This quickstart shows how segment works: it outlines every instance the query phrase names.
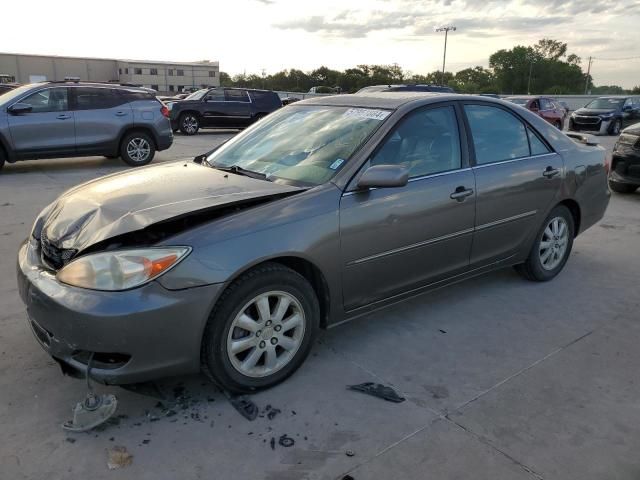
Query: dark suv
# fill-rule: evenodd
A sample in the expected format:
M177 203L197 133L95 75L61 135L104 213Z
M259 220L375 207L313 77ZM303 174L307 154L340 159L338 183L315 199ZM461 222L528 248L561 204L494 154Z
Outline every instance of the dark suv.
M244 128L270 113L282 107L282 101L274 91L237 88L212 88L199 90L180 101L168 103L171 114L171 123L174 131L180 130L184 135L194 135L202 127L221 128Z
M83 156L95 156L120 157L131 166L147 165L152 160L156 151L168 149L172 145L173 135L168 118L169 114L168 108L148 92L138 88L110 84L70 82L46 82L21 86L0 96L0 169L6 161L10 163L21 160Z
M611 96L597 98L589 103L584 107L577 110L571 114L569 122L569 131L586 131L606 135L618 135L622 128L635 123L640 122L640 96Z

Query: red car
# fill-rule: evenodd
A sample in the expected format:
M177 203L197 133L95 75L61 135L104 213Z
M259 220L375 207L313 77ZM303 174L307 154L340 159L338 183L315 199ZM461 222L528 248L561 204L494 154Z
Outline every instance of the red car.
M555 103L553 99L546 97L531 97L507 97L506 100L516 104L520 105L537 114L551 124L562 130L566 113L564 109Z

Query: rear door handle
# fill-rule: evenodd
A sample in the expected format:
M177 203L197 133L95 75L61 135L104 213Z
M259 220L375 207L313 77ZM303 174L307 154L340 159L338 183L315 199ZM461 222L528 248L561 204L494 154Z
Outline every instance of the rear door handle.
M450 194L450 198L456 200L460 202L464 201L465 198L471 195L473 195L473 189L466 189L465 187L461 186L460 186L452 193Z
M62 120L70 119L71 117L70 115L62 114L57 116L57 119Z
M125 116L129 114L127 112L119 111L120 112L116 112L115 115L121 117L121 116Z
M549 165L543 173L543 176L550 179L560 173L560 169L556 169L550 166Z

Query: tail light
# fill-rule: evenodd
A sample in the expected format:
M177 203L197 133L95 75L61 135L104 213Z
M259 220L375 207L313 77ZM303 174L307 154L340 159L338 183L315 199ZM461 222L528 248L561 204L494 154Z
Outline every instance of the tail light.
M166 118L170 118L170 112L166 105L162 105L161 109L160 110L162 115Z

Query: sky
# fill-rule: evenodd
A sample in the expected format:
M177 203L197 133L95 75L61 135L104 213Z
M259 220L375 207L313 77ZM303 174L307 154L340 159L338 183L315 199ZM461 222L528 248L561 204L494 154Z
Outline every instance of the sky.
M26 0L2 4L1 52L173 61L218 60L222 71L229 73L272 73L289 67L308 71L323 65L340 70L362 64L397 64L410 73L424 74L442 68L444 34L434 32L434 27L453 24L458 29L448 35L447 70L455 71L478 65L487 67L489 56L497 50L518 45L534 45L540 38L548 37L567 43L569 52L581 56L585 72L589 55L594 57L591 73L596 85L616 84L628 89L640 83L640 0L617 2L601 0L327 0L235 0L231 2L192 0L186 3L141 0L131 1L68 0L60 4L46 0Z

